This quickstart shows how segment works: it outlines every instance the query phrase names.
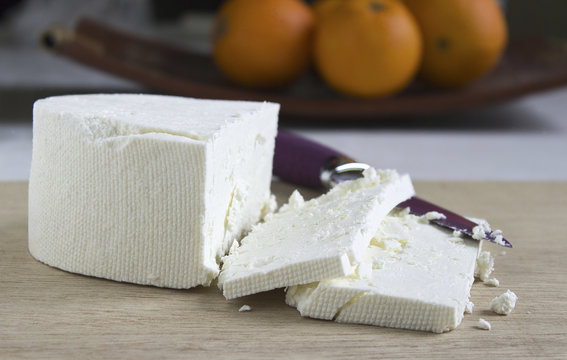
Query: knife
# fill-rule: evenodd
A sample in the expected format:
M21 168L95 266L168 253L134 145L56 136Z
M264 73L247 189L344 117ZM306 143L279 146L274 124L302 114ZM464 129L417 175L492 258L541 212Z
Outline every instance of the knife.
M329 188L338 183L359 178L369 165L357 162L353 159L335 150L290 132L279 130L276 139L273 173L281 179L295 184L315 188ZM459 231L477 240L479 236L474 236L478 231L478 224L460 215L415 196L397 205L401 208L409 208L410 213L420 216L432 211L445 215L445 217L432 219L433 223L443 227ZM511 248L511 243L504 239L499 231L487 231L484 235L483 239L499 245Z

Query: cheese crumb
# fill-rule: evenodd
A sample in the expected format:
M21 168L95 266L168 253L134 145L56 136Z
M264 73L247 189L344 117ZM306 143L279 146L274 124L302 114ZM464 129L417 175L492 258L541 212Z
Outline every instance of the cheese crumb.
M431 211L429 212L428 212L423 215L426 219L430 221L435 220L446 219L446 215L436 211Z
M491 241L499 245L505 246L506 244L504 241L503 233L502 230L496 230L492 231L491 226L486 220L482 219L472 218L468 218L472 221L479 224L472 229L473 235L472 233L472 238L478 240L487 240L489 235Z
M240 307L238 311L241 312L250 311L253 309L248 305L242 305L244 306Z
M489 322L482 318L480 318L476 326L477 328L485 330L491 330L491 325Z
M465 313L470 314L472 314L474 307L474 303L468 300L465 306Z
M499 245L505 245L504 241L503 234L502 230L494 230L491 234L494 238L494 243L498 244Z
M507 292L495 298L491 301L490 306L491 310L498 314L505 315L510 314L515 307L517 299L518 299L517 295L513 292L509 290L505 291Z
M476 267L476 274L479 279L484 282L484 281L488 280L491 274L494 269L494 259L489 251L483 251L477 256Z
M485 232L481 226L476 226L472 229L473 231L472 239L481 240L485 239Z
M486 234L491 232L491 228L489 223L485 220L479 219L473 219L478 225L473 228L473 233L472 238L477 240L481 240L486 239Z
M484 282L485 285L493 287L499 287L500 284L498 279L494 278L491 278Z

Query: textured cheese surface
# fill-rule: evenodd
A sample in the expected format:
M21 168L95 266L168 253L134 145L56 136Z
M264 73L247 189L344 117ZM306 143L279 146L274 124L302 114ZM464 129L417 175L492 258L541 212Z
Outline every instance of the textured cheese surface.
M166 287L185 288L208 283L218 274L220 258L227 252L234 240L259 220L264 210L269 207L272 160L279 105L269 103L202 100L169 96L110 94L53 97L37 101L34 106L34 133L32 163L29 190L29 251L38 260L65 270L115 280Z
M479 249L479 242L453 236L452 232L430 224L426 218L411 215L406 211L392 211L383 221L363 257L363 261L372 264L372 272L368 278L360 278L356 272L349 276L289 288L286 297L287 304L297 307L302 316L353 323L438 332L443 332L453 329L459 325L467 308L471 287L474 281L475 262Z
M276 288L308 283L319 280L343 276L351 272L353 265L359 262L382 218L399 203L412 196L414 192L409 177L390 170L377 172L373 169L368 169L363 178L339 184L327 193L306 203L298 192L291 195L290 201L275 214L254 228L243 240L239 247L235 247L227 257L223 259L223 269L219 277L219 284L226 298L233 298Z

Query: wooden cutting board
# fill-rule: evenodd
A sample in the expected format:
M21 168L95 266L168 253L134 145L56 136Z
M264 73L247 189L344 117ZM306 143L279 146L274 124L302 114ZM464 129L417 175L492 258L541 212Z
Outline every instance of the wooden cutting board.
M27 183L0 183L0 358L184 358L262 358L396 358L475 359L550 358L565 359L567 355L567 244L565 227L567 220L567 183L455 182L417 182L416 187L421 196L467 215L487 218L495 228L501 228L516 248L508 250L489 244L485 245L496 257L496 276L501 282L500 289L474 283L471 300L475 303L474 314L466 315L461 325L451 332L439 334L337 323L300 317L297 311L285 304L282 289L230 301L226 301L216 287L174 290L128 284L71 274L42 264L32 258L27 251ZM495 315L488 308L489 300L507 290L512 289L519 297L516 309L508 316ZM273 188L282 203L293 187L284 183L274 183ZM480 316L491 322L494 330L486 331L474 328ZM253 307L251 312L237 311L244 303Z

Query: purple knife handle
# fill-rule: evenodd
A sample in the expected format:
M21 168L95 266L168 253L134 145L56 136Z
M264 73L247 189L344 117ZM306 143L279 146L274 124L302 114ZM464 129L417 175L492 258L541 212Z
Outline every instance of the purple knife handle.
M345 162L352 162L354 161L330 148L286 131L279 131L276 140L273 169L273 173L281 179L296 184L314 188L319 188L323 187L321 180L321 174L324 167L337 158L346 159Z

